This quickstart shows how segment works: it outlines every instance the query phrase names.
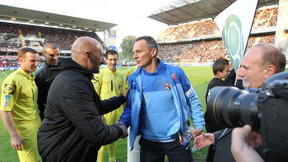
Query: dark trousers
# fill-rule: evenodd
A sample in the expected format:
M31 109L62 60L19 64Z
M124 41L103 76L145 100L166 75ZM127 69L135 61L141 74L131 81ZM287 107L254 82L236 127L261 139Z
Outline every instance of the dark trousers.
M180 144L178 139L172 142L164 142L166 143L158 142L154 142L141 138L139 142L140 146L141 146L140 153L140 161L143 162L164 162L165 155L167 155L169 160L169 162L193 162L193 158L191 148L189 147L188 149Z

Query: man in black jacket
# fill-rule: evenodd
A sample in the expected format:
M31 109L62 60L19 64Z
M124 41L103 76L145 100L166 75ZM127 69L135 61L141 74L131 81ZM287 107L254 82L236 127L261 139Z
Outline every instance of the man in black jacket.
M43 48L43 55L45 59L45 62L42 68L42 69L39 70L36 75L35 81L38 88L38 100L37 102L40 113L41 120L43 120L44 116L44 112L47 98L48 91L50 86L51 86L51 81L49 80L50 70L51 67L55 67L57 64L58 58L60 54L60 51L57 45L50 43L46 44L45 44Z
M49 90L48 95L45 116L41 126L38 132L38 149L43 161L49 162L68 161L86 162L88 161L95 162L97 158L97 152L101 146L114 142L120 137L126 134L126 128L124 125L116 124L109 126L104 123L101 116L102 115L117 108L126 101L127 92L122 96L110 98L110 99L101 101L96 93L91 80L93 77L93 73L98 73L102 59L103 49L100 43L95 39L88 37L80 37L72 44L72 59L63 60L54 68L50 71L59 71L54 80Z

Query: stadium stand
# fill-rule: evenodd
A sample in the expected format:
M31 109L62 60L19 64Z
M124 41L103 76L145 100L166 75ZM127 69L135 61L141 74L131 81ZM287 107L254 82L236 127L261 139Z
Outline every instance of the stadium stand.
M3 67L11 67L18 66L17 59L17 53L20 48L28 46L33 48L38 51L43 61L42 50L43 44L50 43L54 43L60 47L60 57L71 57L71 46L75 39L82 36L89 36L94 38L98 40L103 46L107 51L108 47L98 36L95 32L104 32L113 27L117 25L116 24L94 20L57 14L23 8L0 4L0 66L2 71Z
M0 45L1 51L4 50L8 51L18 49L24 46L41 47L46 43L54 43L58 45L59 46L61 50L69 50L71 49L71 45L77 37L85 36L89 36L94 38L99 39L97 35L93 32L82 31L72 30L67 30L56 28L41 27L37 26L32 26L17 24L11 24L3 22L0 22Z
M70 51L72 43L79 37L84 36L88 36L100 40L100 39L95 32L72 30L44 27L27 25L10 23L0 22L0 67L17 67L20 65L17 61L17 52L20 48L28 46L33 48L37 50L40 54L42 60L43 60L42 53L42 47L47 43L53 43L57 44L60 48L61 54L60 52L60 57L70 57L71 53Z
M159 57L165 61L170 62L199 63L212 62L220 57L229 57L226 51L218 29L212 18L198 20L175 25L170 25L157 39L159 46ZM71 45L76 38L82 36L89 36L100 40L100 38L93 32L55 28L40 26L35 26L3 22L0 22L0 67L18 66L16 58L18 49L24 46L30 46L36 49L41 53L41 49L45 43L55 43L60 47L61 53L61 57L70 57L70 49ZM278 11L278 6L273 5L271 6L264 6L258 9L256 12L250 39L249 38L248 48L257 43L262 42L267 42L274 43Z
M212 62L220 57L229 57L226 51L219 31L214 21L210 18L206 19L203 19L199 21L195 21L182 24L174 25L170 26L158 37L157 41L159 44L159 57L167 62L198 63L208 62ZM278 6L273 5L271 6L266 6L259 8L256 12L253 25L252 30L248 44L248 48L256 44L261 42L265 42L274 43L277 20L278 10Z
M159 54L158 54L161 59L167 62L187 62L191 63L200 62L212 62L217 59L221 57L228 58L228 55L226 50L225 49L223 41L220 39L215 40L211 39L207 40L197 41L193 41L189 43L184 43L178 42L180 43L166 44L159 44ZM250 37L248 44L248 48L253 46L253 45L261 42L265 42L274 43L274 39L275 35L265 35L267 36L262 36Z

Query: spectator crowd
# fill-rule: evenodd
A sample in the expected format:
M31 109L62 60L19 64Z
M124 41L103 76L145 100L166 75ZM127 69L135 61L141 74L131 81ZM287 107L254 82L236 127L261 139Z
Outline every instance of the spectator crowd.
M159 58L160 58L165 61L172 62L213 62L217 59L221 57L226 58L228 57L228 54L225 48L223 41L220 39L216 40L204 40L195 42L191 42L183 44L184 43L168 44L160 44L159 47ZM249 48L256 44L265 42L268 43L274 43L275 36L273 35L268 35L264 36L250 37L248 44L248 48Z
M210 18L211 19L204 19L200 21L196 21L177 25L168 27L158 38L157 40L159 43L159 57L165 61L172 62L213 62L220 57L227 58L228 54L225 48L223 41L221 40L220 33L214 21ZM249 48L256 44L264 42L269 43L274 43L275 35L270 33L262 34L257 34L264 30L268 32L271 27L276 27L277 22L278 8L279 7L271 6L266 7L264 6L256 11L252 31L255 35L250 36L247 48ZM275 29L270 30L275 32Z
M71 48L72 43L79 37L83 36L87 36L92 37L98 39L98 37L96 33L92 32L73 30L54 28L43 27L27 25L15 24L0 22L0 50L1 48L12 49L18 49L25 46L39 46L43 47L44 44L49 43L53 43L57 44L60 48L62 50L70 50Z
M158 37L157 42L161 43L162 42L181 42L187 40L191 40L197 38L203 38L219 36L221 34L220 33L217 26L214 21L210 18L208 19L203 19L200 21L195 21L184 24L181 24L168 27L162 34ZM255 15L254 22L252 30L252 32L258 32L256 31L264 28L275 27L277 23L278 7L272 6L268 7L263 7L257 10L257 11Z
M168 27L158 38L157 41L159 44L159 56L163 61L174 62L212 62L221 57L227 58L228 55L223 42L220 37L220 33L215 23L212 19L202 19L204 20L186 23ZM41 27L28 25L14 24L0 22L0 56L11 56L19 49L25 46L31 46L42 50L43 45L47 43L53 43L57 45L61 51L70 49L74 40L82 36L87 36L99 39L99 37L93 32L82 31ZM261 42L274 43L275 36L272 32L264 34L258 34L262 31L275 27L277 23L278 7L272 6L265 7L265 6L256 11L252 31L255 34L249 37L248 48ZM15 66L19 65L16 59L1 57L0 67ZM70 57L70 53L64 56L61 52L62 57ZM14 52L4 52L8 49L16 51ZM275 29L270 30L275 32Z

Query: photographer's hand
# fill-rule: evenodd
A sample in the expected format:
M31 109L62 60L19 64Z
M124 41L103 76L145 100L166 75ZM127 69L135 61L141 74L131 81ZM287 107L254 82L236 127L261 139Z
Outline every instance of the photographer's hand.
M234 157L237 162L245 162L249 161L254 162L263 162L263 160L259 154L257 153L253 147L254 146L258 146L262 143L262 139L259 133L255 132L252 132L252 128L248 125L243 126L245 127L239 128L235 128L232 133L232 140L231 151Z
M204 133L206 134L202 134L196 137L194 141L194 147L197 149L201 150L203 148L211 145L214 144L215 140L215 138L213 134L211 133Z

